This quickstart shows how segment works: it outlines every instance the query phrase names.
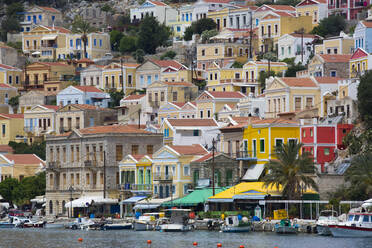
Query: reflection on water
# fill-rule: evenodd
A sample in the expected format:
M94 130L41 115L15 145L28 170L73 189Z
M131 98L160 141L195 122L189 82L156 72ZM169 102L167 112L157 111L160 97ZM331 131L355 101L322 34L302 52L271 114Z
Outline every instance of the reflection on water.
M0 247L24 248L25 247L45 248L60 247L62 248L73 247L83 248L100 247L150 248L147 244L147 240L152 240L151 248L193 248L193 242L198 242L198 247L209 248L214 248L220 242L223 248L238 248L241 244L247 248L273 248L276 246L279 248L372 248L372 239L348 239L328 237L323 237L315 235L304 234L285 236L278 235L274 233L261 233L257 232L236 234L215 232L199 231L184 233L139 232L130 230L112 231L83 231L61 230L37 229L0 229ZM83 242L78 242L79 237L83 238Z

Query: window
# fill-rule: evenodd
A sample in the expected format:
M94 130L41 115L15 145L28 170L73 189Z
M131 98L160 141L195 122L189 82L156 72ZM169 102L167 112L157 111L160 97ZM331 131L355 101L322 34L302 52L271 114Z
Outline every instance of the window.
M281 55L284 56L284 47L281 47Z
M97 40L96 39L92 40L95 42L93 42L95 47L96 45L97 47Z
M121 161L123 157L123 146L121 145L116 145L116 161Z
M153 145L147 145L147 149L145 150L147 150L147 154L150 155L154 154L153 153Z
M278 26L276 23L274 26L275 35L279 34L278 33Z
M183 172L184 176L190 176L190 169L189 165L184 165L184 171Z
M324 148L324 155L328 156L330 153L330 148Z
M305 139L306 135L306 130L304 129L302 133L302 135Z
M279 138L281 139L275 139L275 147L280 147L283 143L283 139Z
M310 129L310 137L313 137L313 131L314 130Z
M183 187L183 194L188 194L188 184L184 184ZM173 187L174 187L174 186L173 185Z
M331 77L336 77L337 75L337 71L331 71L330 74ZM358 69L358 71L359 71L359 70Z
M178 100L177 96L177 92L173 92L173 101L176 102L177 102L177 98Z
M199 136L199 130L193 130L193 136Z
M215 48L215 54L218 55L218 48Z
M297 111L301 110L301 97L295 97L295 111Z
M287 140L288 144L293 144L297 142L297 139L293 138L288 138Z
M133 155L137 155L139 151L139 146L137 145L132 145L131 150L131 154Z
M211 110L207 110L207 117L210 118L211 116Z
M363 218L363 222L369 222L369 216L368 215L364 215Z
M307 97L306 100L306 108L308 108L308 109L312 107L313 105L313 98L311 97Z
M102 47L102 39L100 39L99 42L99 46Z
M260 153L264 153L265 151L265 139L260 139Z
M205 57L205 49L202 49L201 53L203 57L204 55Z
M2 136L4 137L6 133L6 125L4 124L2 124Z
M161 92L161 101L164 101L165 97L164 96L164 92Z
M200 117L202 120L203 116L203 111L200 111Z

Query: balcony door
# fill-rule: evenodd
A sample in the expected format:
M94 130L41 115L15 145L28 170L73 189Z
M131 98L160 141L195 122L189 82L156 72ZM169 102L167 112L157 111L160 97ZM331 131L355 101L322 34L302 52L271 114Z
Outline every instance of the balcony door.
M256 140L252 140L252 153L253 157L257 157L257 144Z

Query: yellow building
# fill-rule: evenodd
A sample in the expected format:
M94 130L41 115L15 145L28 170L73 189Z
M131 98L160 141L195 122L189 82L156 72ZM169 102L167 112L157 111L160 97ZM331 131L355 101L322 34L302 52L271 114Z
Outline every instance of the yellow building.
M372 67L372 55L368 54L365 50L361 48L357 48L357 49L351 57L349 63L350 64L349 68L350 72L350 77L353 78L358 77L361 75L363 75L366 71L371 69Z
M22 77L23 73L21 69L3 64L0 64L0 84L6 84L14 87L21 88L22 86Z
M155 152L152 158L153 182L153 197L156 198L170 198L168 197L179 198L187 194L192 185L192 179L190 171L190 162L200 158L209 152L202 146L198 144L193 145L171 146L166 145Z
M26 177L34 176L39 173L45 170L45 162L36 155L34 154L0 154L0 164L1 168L0 173L1 178L0 181L1 181L7 178L13 178L19 180L21 180Z
M278 77L270 77L266 82L265 97L266 105L265 118L276 118L278 114L283 113L291 112L295 112L317 108L319 109L319 115L321 110L320 105L321 102L320 89L317 81L313 78L296 78L286 77L282 78Z
M192 71L188 69L188 68L184 66L177 68L170 66L163 68L160 75L160 79L161 81L170 82L184 82L184 81L188 82L192 82Z
M197 109L195 103L196 102L189 102L185 103L181 102L167 102L160 107L158 113L158 124L161 125L164 119L194 119L197 115Z
M222 110L225 104L232 104L234 105L238 103L240 99L245 97L244 93L239 92L217 91L205 91L195 100L197 108L197 118L203 119L207 118L208 119L213 118L218 119L217 113Z
M302 1L296 5L296 12L297 16L311 16L313 20L313 24L318 24L322 19L327 17L327 15L328 5L327 0L304 0Z
M213 19L214 21L217 25L217 30L220 31L227 28L228 26L228 18L229 12L233 9L232 5L231 7L227 7L217 11L212 11L208 12L207 17ZM235 8L237 8L236 6Z
M133 92L136 88L136 68L140 65L138 64L123 63L122 65L119 63L111 63L103 68L102 72L103 86L104 86L103 90L108 91L111 89L114 89L121 92L124 83L124 91L126 96ZM82 78L84 85L86 85L87 78ZM123 78L125 79L123 82Z
M0 139L0 145L8 145L9 141L20 142L26 142L25 138L24 125L24 118L23 114L0 114L0 126L1 130Z
M71 65L67 65L63 63L57 62L36 62L26 66L26 75L24 89L40 88L44 88L44 82L63 81L67 81L72 78L75 74L75 68Z
M355 51L354 46L355 46L353 37L349 37L348 35L341 32L340 36L332 37L323 40L323 44L315 45L315 54L351 54Z
M173 31L173 37L177 38L178 39L182 39L182 38L187 27L191 26L193 19L192 12L193 14L193 9L194 9L192 5L183 5L178 9L178 13L177 20L174 21L172 20L169 21L169 25L172 27Z
M267 52L271 50L275 50L278 51L278 40L282 35L292 33L302 29L306 33L310 32L314 26L311 16L296 16L292 14L286 12L276 11L271 11L262 17L259 23L258 28L258 40L259 44L260 52Z
M17 88L10 86L7 84L0 83L0 113L9 113L10 108L9 101L12 97L14 97L18 95L18 91Z

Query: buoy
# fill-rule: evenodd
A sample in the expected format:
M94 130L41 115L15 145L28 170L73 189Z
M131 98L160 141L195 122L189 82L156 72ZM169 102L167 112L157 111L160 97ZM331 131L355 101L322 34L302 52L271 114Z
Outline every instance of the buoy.
M197 242L193 242L193 246L197 246L199 244Z
M222 247L222 245L223 244L219 243L218 242L217 247Z
M147 240L147 244L151 244L153 242L151 240Z
M240 245L239 248L244 248L244 245Z
M78 241L81 242L83 241L83 238L78 238Z

